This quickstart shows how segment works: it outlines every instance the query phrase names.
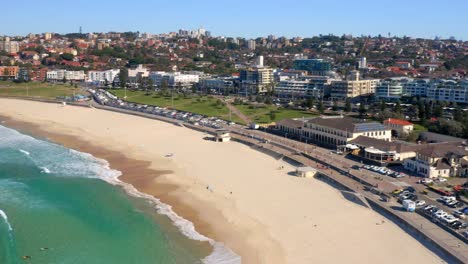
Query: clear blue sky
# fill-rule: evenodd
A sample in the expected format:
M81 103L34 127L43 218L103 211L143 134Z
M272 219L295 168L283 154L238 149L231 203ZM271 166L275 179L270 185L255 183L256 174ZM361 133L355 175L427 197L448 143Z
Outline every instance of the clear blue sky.
M21 1L6 1L0 5L1 11L0 35L25 35L29 33L56 32L61 33L78 32L79 26L83 26L83 32L134 31L157 33L175 31L180 28L193 29L203 26L215 35L254 37L272 34L279 36L309 36L332 33L338 36L348 32L354 35L387 35L390 31L392 35L433 38L437 35L446 38L454 36L458 39L468 40L468 0L294 0L269 1L263 0L142 0L80 0L71 1L63 0L23 0Z

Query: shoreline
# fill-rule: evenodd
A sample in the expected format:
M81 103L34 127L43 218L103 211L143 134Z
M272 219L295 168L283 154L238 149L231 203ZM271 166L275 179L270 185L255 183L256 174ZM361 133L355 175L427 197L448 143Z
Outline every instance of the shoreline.
M148 195L158 200L163 204L171 207L177 214L177 216L190 222L197 227L197 232L202 236L212 233L210 225L201 219L197 211L183 202L180 198L170 194L181 187L168 182L158 181L156 180L163 175L174 173L165 169L160 171L150 168L152 162L141 160L137 160L126 156L119 152L110 150L93 144L84 140L79 137L65 134L61 134L48 131L35 124L18 120L0 115L1 125L14 129L24 134L30 135L37 138L46 140L67 147L67 148L90 154L94 157L108 162L110 168L121 172L122 174L116 179L123 184L116 185L128 194L127 195L148 200L149 198L144 196ZM215 245L211 244L208 240L198 240L185 235L167 214L157 212L158 215L167 217L171 223L182 235L198 244L197 248L202 249L203 260L215 253ZM140 194L132 194L128 187L135 189ZM100 178L102 180L114 185L115 184ZM150 184L152 188L146 189ZM208 239L213 239L208 235ZM151 184L150 181L156 181ZM155 208L156 212L159 209Z
M175 212L193 222L198 232L217 241L222 241L231 249L242 256L242 263L333 263L340 262L357 263L363 260L391 263L395 259L403 259L408 262L423 261L430 263L440 263L436 256L396 226L387 224L378 228L374 222L382 220L382 216L344 200L338 191L318 181L290 177L291 166L239 143L216 144L203 141L202 133L152 120L144 120L118 113L104 113L100 110L77 107L46 106L42 103L16 103L26 108L45 106L38 116L18 106L11 100L6 108L11 110L10 115L22 120L32 121L41 128L56 133L76 136L85 141L97 142L100 149L108 147L119 153L129 153L134 160L146 160L149 168L165 172L155 177L133 177L120 179L133 185L142 192L150 194L173 206ZM123 125L115 122L131 122L134 126L161 129L154 133L162 138L129 139L123 132L133 131L140 136L135 128L125 128L116 132ZM175 188L159 197L161 183L166 183ZM205 148L203 154L183 146L174 146L180 143ZM78 117L88 118L89 114L99 115L91 126ZM109 161L113 169L120 169L104 155L82 150ZM173 147L176 151L174 159L163 158L164 153L171 153ZM235 161L229 162L224 161L235 158L245 166L232 166ZM278 171L277 167L283 163L288 171ZM180 211L184 205L193 215ZM373 241L375 236L384 237L384 241ZM366 256L356 247L366 247ZM62 115L70 114L73 120L69 121ZM120 141L133 144L119 147ZM214 192L207 192L207 181ZM419 252L424 253L417 257L409 252ZM401 245L392 243L396 239L403 241ZM115 118L114 123L101 117ZM218 163L218 168L206 168ZM354 219L340 223L340 219ZM226 164L228 169L220 174ZM331 209L324 203L332 203ZM158 150L147 151L157 146ZM170 138L172 144L164 142ZM103 138L108 135L113 138Z

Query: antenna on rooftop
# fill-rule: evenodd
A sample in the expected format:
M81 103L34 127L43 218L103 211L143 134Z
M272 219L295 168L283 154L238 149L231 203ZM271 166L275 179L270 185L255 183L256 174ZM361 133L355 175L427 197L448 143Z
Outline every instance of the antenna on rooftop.
M80 25L79 30L80 36L82 33L82 27Z

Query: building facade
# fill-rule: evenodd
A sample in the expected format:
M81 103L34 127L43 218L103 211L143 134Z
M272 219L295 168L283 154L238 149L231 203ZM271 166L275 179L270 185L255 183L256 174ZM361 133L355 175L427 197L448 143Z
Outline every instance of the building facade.
M421 149L416 152L416 157L404 160L404 165L405 169L415 172L420 175L427 178L447 177L451 177L455 176L460 177L468 177L468 147L457 142L453 143L431 144L426 147Z
M378 80L370 79L372 80L361 80L360 75L358 71L353 71L349 80L336 81L332 81L331 85L330 94L330 98L338 100L344 100L350 97L350 99L365 96L373 95L378 84Z
M85 79L85 75L84 71L75 71L59 70L56 70L52 71L48 71L47 74L47 80L52 81L64 81L62 80L71 81L84 81Z
M120 72L120 69L110 69L112 70L100 71L89 71L88 74L88 80L89 82L93 82L101 84L105 84L106 82L110 83L114 82L117 78Z
M287 119L277 122L276 129L287 136L299 138L308 142L314 143L335 148L346 145L352 140L360 136L364 136L391 142L391 131L381 124L376 122L364 122L358 119L340 116L328 116L326 117L322 117L307 119Z
M199 82L199 75L193 74L186 74L178 72L150 72L149 77L153 82L153 84L159 87L163 87L163 83L167 84L167 88L172 88L170 89L176 88L187 89L192 87L192 85Z
M240 71L240 89L239 93L243 94L247 96L248 95L267 92L271 89L272 91L274 85L273 80L273 70L268 67L251 67L253 68L244 69Z
M18 77L19 71L19 67L17 66L0 66L0 78L5 79L15 79Z
M389 79L385 79L387 80L382 80L377 86L376 88L375 95L378 99L391 101L392 100L397 100L401 98L403 94L403 86L398 81Z
M321 76L325 75L332 70L332 66L331 63L322 59L296 59L294 62L294 69L299 70L304 70L311 74L312 75L317 75Z

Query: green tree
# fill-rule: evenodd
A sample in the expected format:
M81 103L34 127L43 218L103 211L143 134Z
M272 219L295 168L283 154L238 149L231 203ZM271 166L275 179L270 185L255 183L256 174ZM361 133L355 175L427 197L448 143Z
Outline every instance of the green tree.
M346 98L345 105L345 111L349 113L350 112L352 111L351 103L349 98Z
M418 104L418 117L422 120L428 119L427 118L425 104L421 101L419 101Z
M128 70L127 68L124 68L120 69L119 77L120 85L121 88L125 88L127 84L128 80Z
M62 80L63 83L65 84L67 81L66 77L64 76Z
M398 100L395 106L395 112L396 114L400 114L402 113L402 109L401 105L400 100Z
M433 116L438 118L441 117L442 117L443 113L443 109L441 105L438 104L434 106L433 111Z
M359 113L361 117L363 117L367 114L367 110L365 105L362 101L359 106Z
M323 114L325 109L324 106L323 102L321 99L318 104L318 107L317 108L319 112Z
M309 109L313 107L315 103L315 98L313 97L309 97L308 99L307 97L306 105Z
M74 57L74 55L69 53L64 53L59 56L64 60L71 61L73 61Z
M464 121L463 120L464 115L462 110L460 106L457 106L454 111L453 116L454 120L460 122Z
M386 107L387 107L385 102L382 100L380 102L380 111L383 112L385 111Z
M334 111L338 111L338 103L336 100L334 101L333 102L332 110Z

